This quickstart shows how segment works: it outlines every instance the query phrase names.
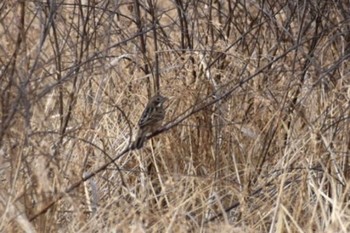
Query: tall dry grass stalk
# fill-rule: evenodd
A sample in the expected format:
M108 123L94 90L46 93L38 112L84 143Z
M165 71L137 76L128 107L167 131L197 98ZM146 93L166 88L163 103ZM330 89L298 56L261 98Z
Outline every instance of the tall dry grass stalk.
M350 172L349 168L350 130L349 118L350 84L349 60L350 52L350 6L344 1L187 1L181 0L57 1L1 1L0 9L0 232L350 232L349 186ZM128 146L135 136L137 121L147 101L157 91L168 97L165 125L152 134L142 150L131 151Z

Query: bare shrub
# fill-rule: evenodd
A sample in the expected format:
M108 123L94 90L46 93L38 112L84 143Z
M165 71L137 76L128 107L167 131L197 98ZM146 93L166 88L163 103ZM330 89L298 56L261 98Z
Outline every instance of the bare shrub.
M349 65L350 45L349 6L343 1L167 1L163 0L131 1L57 1L3 1L0 5L0 192L0 232L297 232L349 232L349 151L350 145L349 108L350 90ZM137 128L137 121L149 98L157 91L168 97L165 124L151 135L141 150L131 150L130 146Z

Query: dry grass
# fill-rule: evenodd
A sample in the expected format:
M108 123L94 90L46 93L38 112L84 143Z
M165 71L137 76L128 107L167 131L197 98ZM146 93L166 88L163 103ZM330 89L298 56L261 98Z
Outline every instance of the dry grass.
M154 0L142 1L13 1L0 2L0 232L255 232L350 232L349 183L350 115L350 76L349 72L350 36L349 6L342 1L181 1ZM148 99L159 88L162 94L170 98L164 127L155 133L141 150L129 151L128 145L136 131L137 121Z

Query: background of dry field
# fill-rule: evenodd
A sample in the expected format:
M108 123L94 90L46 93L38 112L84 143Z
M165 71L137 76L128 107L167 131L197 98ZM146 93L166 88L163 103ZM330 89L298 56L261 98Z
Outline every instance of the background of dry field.
M0 232L350 232L349 184L350 174L349 166L350 132L349 118L350 80L349 68L350 44L350 6L348 1L311 0L299 1L280 0L242 1L217 0L209 1L171 0L77 1L12 1L0 2ZM156 132L141 150L131 151L128 146L137 129L137 121L145 105L158 86L161 93L169 98L164 126Z

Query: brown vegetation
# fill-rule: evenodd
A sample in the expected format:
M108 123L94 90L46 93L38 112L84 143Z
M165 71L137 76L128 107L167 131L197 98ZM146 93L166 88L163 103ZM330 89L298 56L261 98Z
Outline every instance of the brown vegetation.
M349 184L350 114L350 6L343 1L290 1L286 0L246 1L134 0L116 1L102 0L62 1L12 1L0 2L0 232L350 232ZM149 98L158 91L169 98L164 125L152 134L141 150L131 150L129 146L137 131L137 122Z

